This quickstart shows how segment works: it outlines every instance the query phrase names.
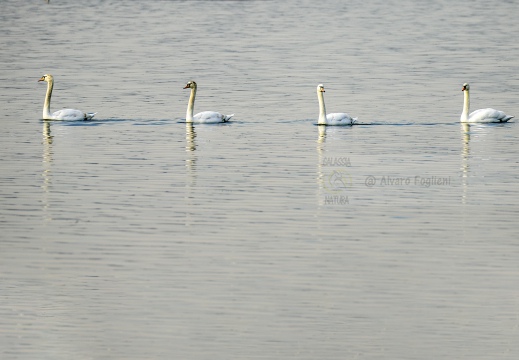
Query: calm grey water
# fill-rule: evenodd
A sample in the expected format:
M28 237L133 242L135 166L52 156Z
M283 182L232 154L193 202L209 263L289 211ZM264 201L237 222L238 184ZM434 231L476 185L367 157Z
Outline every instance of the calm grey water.
M461 127L462 83L471 83L472 109L492 106L519 117L519 50L517 44L519 3L511 1L271 1L141 1L1 0L0 5L0 101L2 105L0 145L0 359L515 359L519 358L519 206L519 127L515 123ZM40 119L46 86L36 82L43 73L53 73L56 82L50 109L70 107L99 112L93 122L45 122ZM195 109L237 114L229 124L187 126L183 121L189 93L182 89L188 80L196 80L199 88ZM327 111L358 115L360 124L351 128L318 128L316 86L325 83Z

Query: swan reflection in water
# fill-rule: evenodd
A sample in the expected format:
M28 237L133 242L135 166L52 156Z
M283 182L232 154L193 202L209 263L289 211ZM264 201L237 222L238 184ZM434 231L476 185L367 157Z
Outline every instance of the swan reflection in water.
M462 148L461 158L462 184L463 191L462 194L462 203L465 204L467 199L467 195L469 172L469 168L470 146L470 125L467 123L461 123Z
M193 123L186 123L186 155L185 164L189 178L188 184L194 186L196 182L196 168L197 156L195 151L197 147L195 140L197 136L196 132L192 124Z
M324 185L323 162L325 150L326 134L326 125L317 125L318 129L317 150L318 157L317 168L317 179L318 187L317 198L319 206L324 205L324 200L323 191Z
M192 123L186 123L186 151L188 152L192 152L196 150L195 137L196 139L196 133Z
M42 199L44 219L46 221L52 220L52 217L49 213L49 194L52 187L52 174L51 169L53 161L53 136L51 133L51 126L50 122L43 120L42 143L43 147L42 160L42 176L43 182L42 186L41 186L43 190Z
M471 137L475 137L476 143L480 139L487 135L488 132L497 127L503 127L507 126L506 122L490 124L492 123L471 123L461 122L460 135L462 141L461 156L461 177L463 190L462 197L462 204L468 203L469 179L471 176L471 166L470 162L472 158L470 142L471 142ZM474 161L473 163L477 165L480 164Z
M186 156L185 160L186 176L185 194L184 198L186 202L185 206L186 210L185 226L190 226L194 224L194 219L191 214L190 210L193 205L194 194L197 181L197 158L196 151L197 147L195 139L196 139L197 135L195 130L193 124L188 122L186 125L186 147L185 145Z
M342 163L343 157L335 158L330 162L331 158L325 157L326 151L327 125L318 125L317 154L318 154L317 173L317 201L319 208L325 205L343 205L349 203L348 193L347 189L351 188L353 182L350 174L344 166L349 166L348 161Z

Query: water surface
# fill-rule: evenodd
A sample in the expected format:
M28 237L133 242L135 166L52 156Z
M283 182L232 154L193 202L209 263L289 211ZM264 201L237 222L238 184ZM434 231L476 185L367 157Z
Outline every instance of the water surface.
M519 25L511 20L519 9L515 2L475 1L470 3L398 1L349 2L199 1L30 1L5 0L0 3L2 131L0 135L0 352L2 359L441 359L515 359L519 356L518 227L518 128L515 123L463 127L459 122L462 105L461 84L471 82L472 108L491 106L516 115L519 89L516 37ZM99 112L93 122L49 122L40 120L45 88L36 81L45 73L52 73L56 80L51 109L70 107ZM199 85L195 109L236 113L231 124L187 126L183 121L189 94L183 87L191 79ZM359 118L359 125L350 128L316 127L318 109L315 88L320 83L326 84L325 98L328 112L347 112Z

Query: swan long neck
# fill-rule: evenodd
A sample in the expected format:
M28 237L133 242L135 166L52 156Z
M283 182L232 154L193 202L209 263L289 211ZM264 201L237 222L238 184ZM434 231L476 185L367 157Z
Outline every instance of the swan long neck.
M464 90L464 102L463 109L460 120L463 122L468 120L468 119L470 104L469 90L467 89L468 90Z
M50 119L50 105L51 97L53 89L53 80L48 81L48 82L46 94L43 109L43 119Z
M317 94L319 102L319 113L318 124L326 124L326 110L325 106L323 93L321 90L317 90Z
M186 122L193 122L193 118L194 104L196 93L196 87L192 87L191 89L190 96L187 108L186 115Z

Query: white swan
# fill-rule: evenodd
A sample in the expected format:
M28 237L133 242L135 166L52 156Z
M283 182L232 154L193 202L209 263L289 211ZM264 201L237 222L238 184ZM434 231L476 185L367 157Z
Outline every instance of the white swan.
M357 120L357 118L351 118L348 114L344 113L334 113L326 114L326 110L324 102L324 97L323 93L325 92L324 85L320 83L317 87L317 94L319 102L319 114L318 125L327 125L344 126L353 125Z
M496 110L491 108L481 109L476 110L469 114L470 100L470 94L469 96L470 87L468 83L464 83L462 89L464 93L464 104L462 113L460 119L461 122L479 123L487 123L506 122L515 116L506 115L503 111Z
M190 96L186 113L186 122L191 123L221 123L229 121L234 114L228 115L224 115L218 112L210 111L206 111L198 113L193 116L194 104L197 89L197 85L195 81L189 81L183 89L190 88L191 90Z
M47 90L43 110L43 120L66 120L70 121L77 120L89 120L93 118L96 113L86 113L79 110L71 109L63 109L50 114L50 104L53 87L54 83L53 76L49 74L45 74L37 81L39 82L43 81L47 82Z

